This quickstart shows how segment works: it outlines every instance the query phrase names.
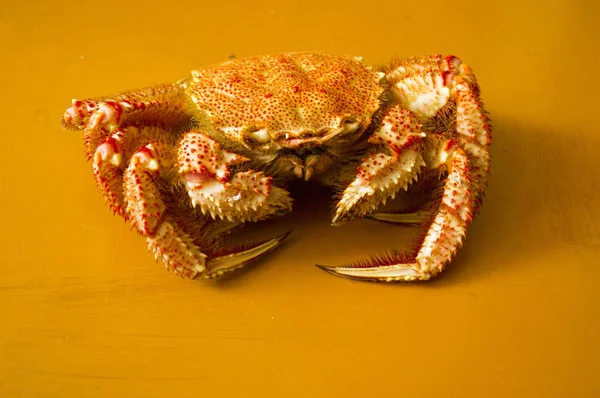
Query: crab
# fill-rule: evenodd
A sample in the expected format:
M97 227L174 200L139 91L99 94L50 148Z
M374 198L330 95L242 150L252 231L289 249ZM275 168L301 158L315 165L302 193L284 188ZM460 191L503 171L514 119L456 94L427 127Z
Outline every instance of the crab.
M95 181L113 212L125 218L146 240L150 251L175 273L186 278L213 278L241 267L276 248L288 233L263 241L229 248L221 243L223 235L240 225L284 214L292 210L293 200L286 187L295 180L316 181L337 189L333 226L364 217L391 223L422 226L422 233L415 237L414 249L405 254L396 251L342 266L316 266L335 275L360 280L389 282L427 280L442 272L465 239L466 229L481 205L490 171L491 127L473 71L457 57L437 55L396 60L383 67L371 67L360 58L312 52L278 54L231 60L191 72L191 76L174 83L98 98L72 101L61 122L65 129L83 130L86 156L91 160ZM410 195L417 200L405 211L383 212L386 202Z

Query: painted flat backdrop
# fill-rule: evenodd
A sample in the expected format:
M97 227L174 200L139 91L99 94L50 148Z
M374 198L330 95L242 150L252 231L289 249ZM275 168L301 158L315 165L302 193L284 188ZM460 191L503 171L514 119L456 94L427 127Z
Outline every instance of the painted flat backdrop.
M394 397L599 397L600 212L597 44L599 7L592 1L311 1L122 1L82 2L62 1L7 1L0 11L0 137L0 232L0 397L192 397L211 396ZM60 117L71 100L181 79L192 69L229 58L277 52L315 50L364 56L371 63L387 62L391 57L434 53L457 54L475 70L494 121L493 172L482 212L470 229L467 243L449 270L431 283L402 285L359 283L332 277L312 266L317 263L336 265L388 249L405 247L413 231L365 221L338 228L330 228L328 193L313 187L298 192L297 212L283 221L295 231L281 248L246 271L219 282L183 281L167 273L146 251L145 242L108 211L94 185L90 164L84 161L81 135L61 130Z

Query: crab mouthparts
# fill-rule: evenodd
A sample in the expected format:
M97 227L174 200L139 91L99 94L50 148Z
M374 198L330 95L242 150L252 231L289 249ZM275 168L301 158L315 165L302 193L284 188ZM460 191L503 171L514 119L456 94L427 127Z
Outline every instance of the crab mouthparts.
M286 148L292 149L316 147L323 145L324 143L347 130L344 128L337 128L339 129L332 130L322 135L312 135L301 137L296 137L282 136L280 140L280 145Z
M295 177L308 181L314 176L320 175L329 167L332 162L331 158L325 153L321 151L312 151L309 150L305 151L293 151L286 156L286 161L290 163L292 171Z

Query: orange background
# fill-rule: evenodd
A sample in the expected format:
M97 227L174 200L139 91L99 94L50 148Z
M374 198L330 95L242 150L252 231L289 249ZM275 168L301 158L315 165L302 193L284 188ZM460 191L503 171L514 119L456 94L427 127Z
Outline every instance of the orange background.
M599 291L600 247L598 73L599 6L593 1L288 1L165 1L136 2L105 0L101 2L43 1L6 2L0 13L1 86L0 205L2 209L0 287L0 397L248 396L557 397L600 397ZM71 99L102 95L182 78L192 69L236 57L305 49L364 56L371 63L387 62L391 57L434 53L457 54L475 70L494 122L493 172L483 210L469 230L467 243L449 270L430 283L389 285L360 283L330 276L314 267L315 263L335 265L406 244L412 231L364 220L341 228L329 228L328 200L323 191L312 189L303 192L295 213L284 220L295 232L283 246L249 269L219 282L183 281L169 274L147 252L145 242L109 211L95 187L90 164L84 161L81 135L61 130L60 119Z

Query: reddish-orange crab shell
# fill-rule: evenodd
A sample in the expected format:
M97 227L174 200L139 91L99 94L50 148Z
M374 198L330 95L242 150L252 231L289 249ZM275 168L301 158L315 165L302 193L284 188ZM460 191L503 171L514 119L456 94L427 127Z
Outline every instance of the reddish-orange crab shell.
M332 273L352 278L383 281L427 280L441 271L464 240L465 230L483 197L490 166L491 129L473 72L456 57L439 55L396 61L383 68L371 68L359 58L309 52L280 54L229 61L192 72L191 77L175 83L107 97L74 101L62 117L65 128L83 130L96 181L112 210L125 218L145 237L152 252L161 257L166 266L182 276L211 278L242 266L275 248L287 235L243 247L224 249L219 243L221 234L237 225L289 212L293 202L285 186L294 179L315 180L338 188L342 193L332 220L336 224L367 216L376 220L423 225L424 232L417 240L417 251L405 255L395 254L342 267L320 267ZM390 214L377 211L386 201L415 192L426 201L407 212Z

